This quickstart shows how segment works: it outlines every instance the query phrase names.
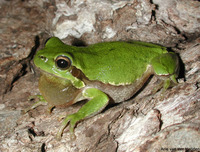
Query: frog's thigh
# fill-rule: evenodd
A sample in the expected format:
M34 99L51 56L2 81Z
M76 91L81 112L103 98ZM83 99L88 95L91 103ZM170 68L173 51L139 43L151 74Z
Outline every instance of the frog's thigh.
M178 74L179 62L178 58L176 54L172 52L168 52L170 53L166 53L156 57L153 60L152 58L151 64L154 70L154 73L159 76L159 75L162 76L164 75L169 78L165 79L163 88L166 89L170 86L170 82L173 81L175 83L177 83L176 78Z
M177 73L178 63L178 58L176 54L171 52L163 54L160 54L162 55L156 57L152 59L151 64L154 70L155 74L160 75L170 75L175 74Z

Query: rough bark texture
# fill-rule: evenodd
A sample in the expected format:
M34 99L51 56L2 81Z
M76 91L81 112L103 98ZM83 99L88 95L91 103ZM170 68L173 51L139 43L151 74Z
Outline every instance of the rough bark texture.
M97 0L74 1L64 0L48 0L44 1L40 0L33 1L29 0L15 0L11 1L1 0L0 5L0 86L0 151L4 152L9 151L24 151L28 152L37 151L70 151L85 152L83 151L97 152L152 151L166 151L172 148L175 150L187 150L200 151L200 49L200 2L195 0L125 0L121 1ZM91 44L104 41L133 40L140 40L159 44L168 47L178 53L181 60L181 64L179 84L165 92L163 97L161 97L161 92L154 93L153 90L157 83L157 78L153 76L146 86L130 100L108 108L101 113L91 118L78 123L75 129L76 140L71 140L69 134L67 127L60 142L55 139L56 133L61 122L58 116L73 113L79 109L84 103L78 103L66 109L55 108L51 115L47 114L44 107L39 107L25 114L21 114L21 110L31 105L33 102L27 101L30 95L40 94L37 86L37 82L39 74L32 63L33 56L38 48L42 47L46 39L53 35L59 37L69 44Z

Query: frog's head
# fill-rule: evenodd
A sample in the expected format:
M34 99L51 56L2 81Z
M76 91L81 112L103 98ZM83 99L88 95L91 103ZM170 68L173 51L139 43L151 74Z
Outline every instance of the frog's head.
M81 80L77 79L78 75L78 70L72 65L73 59L73 51L77 48L73 46L66 45L59 39L55 37L52 37L47 41L44 49L38 51L34 57L34 64L41 70L59 77L64 78L70 80L77 88L83 87L84 84L83 83Z

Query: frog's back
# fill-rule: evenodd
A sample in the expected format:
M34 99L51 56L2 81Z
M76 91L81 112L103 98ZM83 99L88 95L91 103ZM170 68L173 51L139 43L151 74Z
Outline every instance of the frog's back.
M147 70L147 66L149 65L152 58L166 52L165 48L160 46L148 43L135 41L131 42L112 42L100 43L96 44L83 48L79 48L79 51L73 52L76 54L74 60L76 67L82 70L82 71L89 80L98 80L102 82L117 85L126 84L130 84L134 82L143 75L143 73Z

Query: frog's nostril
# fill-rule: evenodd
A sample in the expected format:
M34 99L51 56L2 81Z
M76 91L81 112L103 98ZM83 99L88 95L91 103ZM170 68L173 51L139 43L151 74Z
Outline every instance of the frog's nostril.
M37 56L44 62L47 62L48 60L48 58L42 55Z
M46 57L42 55L38 56L43 60L46 60Z

